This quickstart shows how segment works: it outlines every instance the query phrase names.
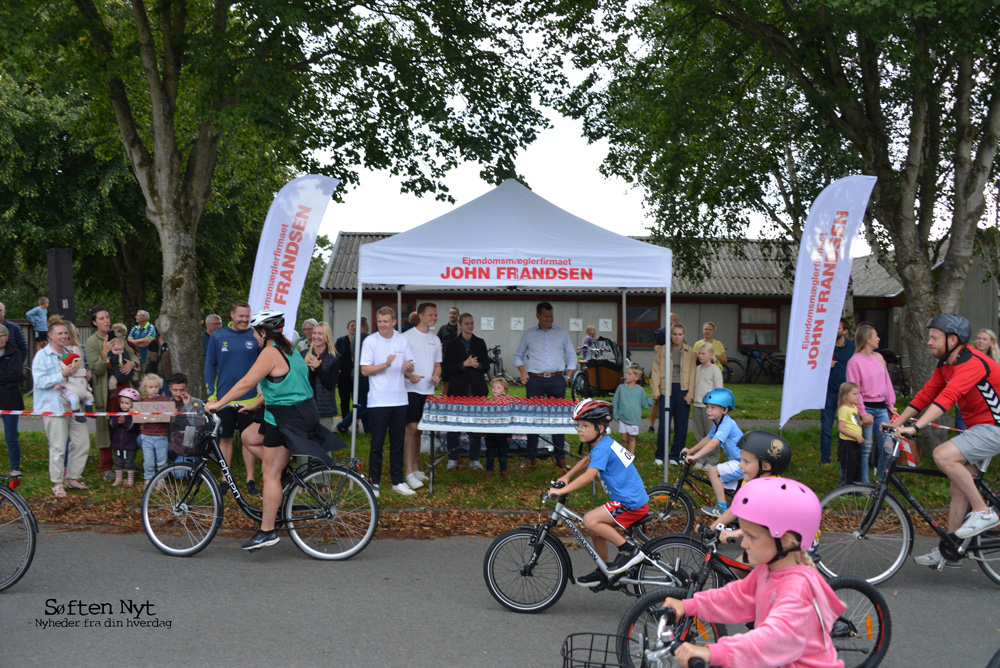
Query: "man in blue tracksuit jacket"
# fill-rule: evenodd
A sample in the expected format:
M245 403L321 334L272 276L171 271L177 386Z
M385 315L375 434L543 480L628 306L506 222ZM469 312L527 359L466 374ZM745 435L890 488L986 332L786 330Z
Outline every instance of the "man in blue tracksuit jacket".
M224 396L249 370L256 361L260 351L252 332L248 327L250 318L249 302L238 300L233 303L231 314L231 324L213 332L206 349L204 375L208 390L208 401ZM234 408L227 408L217 412L221 422L220 448L228 464L232 464L233 436L238 426L240 432L252 423L252 413L240 413ZM243 448L243 459L247 466L247 480L253 480L256 458L247 450ZM238 398L237 403L250 404L257 398L257 388Z

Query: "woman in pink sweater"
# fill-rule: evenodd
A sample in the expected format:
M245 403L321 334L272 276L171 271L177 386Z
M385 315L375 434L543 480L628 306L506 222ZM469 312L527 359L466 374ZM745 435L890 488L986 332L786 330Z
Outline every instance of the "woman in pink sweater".
M741 545L754 569L745 579L733 582L720 589L696 593L691 600L665 599L664 607L672 607L678 616L696 616L706 621L734 624L754 622L754 629L746 633L719 638L717 643L701 646L685 642L674 654L684 668L692 657L699 657L712 666L750 668L841 668L845 665L838 657L830 636L832 626L845 607L813 565L807 553L819 529L821 509L817 496L803 484L789 479L773 477L756 479L744 484L734 498L731 509L738 518L744 534Z
M881 423L891 423L891 413L895 408L896 397L885 361L880 354L874 351L879 347L880 340L875 328L869 323L861 323L857 328L855 336L856 352L847 363L846 372L846 381L855 383L859 386L861 401L858 405L858 412L862 420L863 436L865 441L862 446L861 470L862 482L869 482L870 459L874 459L876 464L877 478L887 465L888 454L885 450L884 436L880 428ZM873 438L876 452L875 458L871 457Z

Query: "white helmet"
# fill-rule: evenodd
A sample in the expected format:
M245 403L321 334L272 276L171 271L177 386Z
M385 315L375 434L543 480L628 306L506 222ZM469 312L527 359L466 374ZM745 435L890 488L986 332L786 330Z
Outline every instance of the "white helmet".
M270 331L282 331L284 324L284 312L265 309L257 312L251 318L249 324L252 329L261 328Z

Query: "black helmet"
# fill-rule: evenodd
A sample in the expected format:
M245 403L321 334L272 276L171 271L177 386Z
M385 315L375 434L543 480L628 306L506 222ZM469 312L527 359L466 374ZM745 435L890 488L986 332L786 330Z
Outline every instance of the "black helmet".
M935 316L927 323L927 328L935 328L943 331L946 335L953 334L957 336L961 346L967 344L971 337L971 327L969 321L962 315L948 313Z
M572 413L572 420L585 420L597 424L607 424L611 421L612 415L612 405L608 402L600 400L590 399L584 399L574 406Z
M767 461L771 463L770 474L775 475L781 475L788 469L792 457L791 448L787 441L781 437L770 432L759 430L746 432L738 442L738 447L753 454L761 461Z
M259 328L269 331L281 331L284 326L284 312L265 309L257 312L250 318L249 326L254 329Z

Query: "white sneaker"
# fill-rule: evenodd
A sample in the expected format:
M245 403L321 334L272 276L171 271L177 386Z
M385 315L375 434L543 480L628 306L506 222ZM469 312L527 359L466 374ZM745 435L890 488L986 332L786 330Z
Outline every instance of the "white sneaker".
M379 498L380 496L380 488L378 484L372 484L371 487L372 485L373 494L375 498Z
M658 466L662 467L664 463L663 459L656 458L655 460L654 458L654 463L657 467Z
M429 477L420 470L415 470L412 475L416 476L416 478L422 482L429 482Z
M483 467L481 463L477 460L470 462L469 468L472 470L483 470Z
M423 482L413 473L406 475L405 480L406 484L413 490L415 490L423 486Z
M937 567L941 562L945 560L938 547L935 547L932 551L924 555L917 556L913 558L914 562L919 565L933 567ZM959 564L956 562L946 561L944 566L951 568L960 568Z
M457 468L458 464L457 460L449 460L447 464L447 470L452 470Z
M991 507L986 513L972 512L968 515L960 528L955 531L955 536L959 538L963 539L978 535L999 524L1000 524L1000 519Z
M414 495L416 493L404 482L392 486L392 489L397 493L404 496Z

